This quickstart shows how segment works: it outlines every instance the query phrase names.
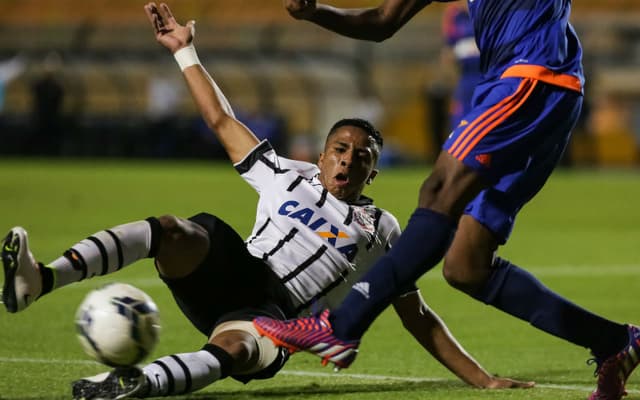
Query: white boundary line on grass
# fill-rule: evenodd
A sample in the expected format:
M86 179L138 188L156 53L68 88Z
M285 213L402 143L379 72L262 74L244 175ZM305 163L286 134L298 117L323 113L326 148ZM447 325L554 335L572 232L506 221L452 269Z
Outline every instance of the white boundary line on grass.
M422 377L410 377L382 375L364 374L354 374L339 372L335 373L304 371L283 370L278 373L284 375L323 378L343 378L373 381L394 381L420 383L423 382L446 382L451 380L446 378ZM100 365L95 362L87 360L66 360L48 359L26 358L20 358L0 357L0 363L26 363L49 364L85 364ZM548 389L552 389L572 391L579 391L588 393L593 390L595 386L595 381L593 386L570 385L546 384L536 383L536 387ZM640 394L640 390L631 389L627 389L628 394Z
M359 374L352 374L340 372L334 373L315 372L305 371L295 371L283 370L279 374L289 375L314 377L337 378L344 378L379 381L388 380L417 383L424 382L443 382L450 381L450 379L443 378L423 377L413 377L391 376L381 375ZM595 387L595 380L593 386L579 385L542 384L536 383L536 387L550 389L555 389L573 391L580 391L591 392ZM630 394L640 394L640 390L629 389L626 391Z
M585 264L563 264L559 265L545 266L539 265L529 266L525 266L525 269L537 277L571 277L575 276L586 277L613 276L626 276L635 277L640 276L640 264L623 264L607 265ZM154 288L166 285L157 276L126 278L119 279L117 275L108 277L108 280L92 281L86 281L82 284L66 286L64 290L80 290L87 291L95 287L99 287L109 282L117 282L122 281L141 288ZM432 271L424 275L421 279L434 280L442 280L441 273Z

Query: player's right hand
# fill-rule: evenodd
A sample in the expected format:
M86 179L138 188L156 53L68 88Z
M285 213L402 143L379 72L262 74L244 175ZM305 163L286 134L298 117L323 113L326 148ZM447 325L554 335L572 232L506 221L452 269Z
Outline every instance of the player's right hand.
M297 19L306 19L310 18L312 14L316 11L317 7L316 0L283 0L284 6L291 16Z
M156 40L173 53L190 44L193 40L195 33L195 21L190 21L184 26L177 23L166 3L162 3L158 6L153 2L145 4L144 9L155 33Z

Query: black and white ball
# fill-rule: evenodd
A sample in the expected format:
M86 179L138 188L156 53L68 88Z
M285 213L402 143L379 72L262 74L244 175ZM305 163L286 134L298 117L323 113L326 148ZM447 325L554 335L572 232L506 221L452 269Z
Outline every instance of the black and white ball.
M97 361L113 367L135 365L144 359L154 348L158 341L160 326L159 312L155 303L145 292L129 284L117 283L112 283L90 292L85 298L78 309L76 315L76 327L79 340L85 352Z

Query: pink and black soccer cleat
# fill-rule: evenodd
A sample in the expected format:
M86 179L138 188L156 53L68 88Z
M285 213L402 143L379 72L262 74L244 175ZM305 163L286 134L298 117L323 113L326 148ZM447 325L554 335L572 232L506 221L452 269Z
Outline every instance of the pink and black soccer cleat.
M72 395L74 400L117 400L129 397L139 398L135 394L145 389L146 380L144 373L137 367L134 366L130 367L121 367L109 372L90 377L85 378L72 382Z
M328 319L330 310L324 310L320 315L283 321L264 317L258 317L253 320L253 324L261 335L269 337L276 345L286 348L292 353L299 351L305 351L316 355L322 359L322 366L330 362L334 364L336 368L348 368L357 356L359 341L344 341L334 336L332 327Z
M629 342L622 350L606 359L602 360L595 359L597 366L595 374L598 378L596 390L590 396L587 400L619 400L626 395L625 386L627 379L632 372L640 363L640 327L628 325Z

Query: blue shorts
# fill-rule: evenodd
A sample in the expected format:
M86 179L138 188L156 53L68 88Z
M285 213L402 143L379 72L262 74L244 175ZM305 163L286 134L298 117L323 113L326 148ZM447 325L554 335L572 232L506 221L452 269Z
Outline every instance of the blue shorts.
M491 186L484 190L468 204L465 212L493 232L500 244L506 243L514 224L517 213L542 187L561 158L580 113L583 98L581 93L545 83L536 79L510 77L482 84L476 88L472 111L465 115L444 144L443 149L483 176Z

